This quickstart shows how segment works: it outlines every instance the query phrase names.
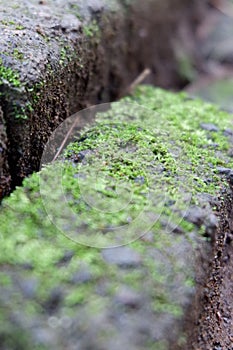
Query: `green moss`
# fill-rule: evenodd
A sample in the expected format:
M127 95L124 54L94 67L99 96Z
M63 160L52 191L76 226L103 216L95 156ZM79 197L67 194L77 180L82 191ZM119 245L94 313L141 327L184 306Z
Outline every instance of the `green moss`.
M16 58L18 60L23 60L24 56L23 53L21 53L18 49L14 49L13 54L14 58Z
M15 25L15 22L12 20L1 20L1 23L4 25Z
M180 53L178 59L178 71L180 75L183 79L185 79L190 82L194 80L196 76L196 71L195 71L193 63L191 57L184 53Z
M17 30L24 30L25 28L23 25L17 24L15 26L16 31Z
M13 27L17 30L22 30L26 28L22 25L20 24L17 24L15 21L11 20L0 20L1 23L5 26L15 26Z
M152 313L156 314L166 313L175 318L181 318L183 310L178 299L171 297L171 291L177 288L177 280L181 289L192 291L194 286L194 273L191 260L185 257L186 251L190 256L196 245L192 235L205 233L205 226L198 228L184 220L182 212L190 205L199 203L197 195L202 192L217 195L227 183L216 172L217 165L233 167L233 161L227 154L230 144L223 132L225 128L231 127L232 117L215 106L196 100L189 100L185 94L175 94L147 86L139 87L134 95L112 105L112 109L97 116L95 124L84 127L77 140L67 147L61 159L55 164L44 167L42 171L24 180L23 186L17 189L3 203L0 214L0 232L1 244L0 267L1 271L0 278L7 287L12 282L6 279L6 266L14 267L29 264L33 269L26 277L32 274L38 278L39 286L35 298L28 307L28 314L38 313L49 298L52 290L59 287L65 292L63 308L66 314L77 314L79 305L83 307L92 307L95 296L103 301L103 309L115 294L120 286L128 286L137 292L146 291ZM101 247L113 243L127 243L136 239L129 246L143 257L140 267L124 270L113 264L106 263L100 250L85 246L86 243ZM93 276L88 282L78 286L72 283L72 277L82 266L83 262ZM200 123L215 123L221 130L215 134L201 129ZM168 223L182 227L185 234L172 234ZM68 263L60 265L66 250L73 252L73 257ZM146 228L152 235L153 240L147 241L141 236ZM98 288L106 286L103 299L98 293ZM26 303L20 294L16 299L18 305ZM74 162L85 152L84 162ZM111 231L115 227L124 227L116 233ZM57 190L60 179L62 184L62 191ZM151 343L147 349L156 348ZM70 212L75 214L66 220ZM131 224L135 219L136 225Z
M92 37L98 38L99 36L99 32L100 30L96 20L91 21L90 23L83 26L83 31L86 36L90 38L94 38Z
M1 57L0 59L0 85L7 83L13 86L14 87L20 87L21 85L21 83L19 79L19 75L16 71L15 73L11 68L8 68L4 66Z
M72 3L70 4L70 8L69 12L73 14L80 20L84 19L83 18L80 13L80 9L79 5L76 4L76 3Z

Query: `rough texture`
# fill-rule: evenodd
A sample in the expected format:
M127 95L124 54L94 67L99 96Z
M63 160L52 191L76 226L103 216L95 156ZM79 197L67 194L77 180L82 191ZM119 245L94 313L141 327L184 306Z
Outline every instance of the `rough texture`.
M0 198L1 198L9 192L10 188L10 181L9 168L7 160L7 142L8 144L5 125L1 108L0 109Z
M133 97L112 105L112 110L98 116L96 123L85 128L77 141L69 145L62 157L63 161L47 167L24 181L23 187L17 189L3 203L0 215L1 248L0 263L1 290L0 297L0 337L3 349L104 349L113 350L121 348L134 349L190 349L193 343L193 331L201 312L200 303L204 298L204 286L208 281L211 247L218 242L221 226L231 214L224 208L224 200L231 195L228 183L232 182L233 161L230 155L231 139L225 130L230 130L232 116L209 104L189 99L185 94L174 94L150 87L140 87ZM124 232L130 236L135 228L128 219L138 214L138 210L144 214L143 219L151 218L154 223L147 232L129 245L107 250L88 247L74 242L92 243L100 247L114 240L124 244L125 235L120 232L111 238L113 227L129 223L129 229ZM122 211L118 208L124 202L126 190L116 197L114 193L114 179L125 181L128 189L133 189L132 194L133 205ZM96 202L86 202L93 180L86 176L97 170L96 185ZM215 348L214 340L208 337L198 344L202 349ZM59 190L56 165L63 165L62 194ZM66 217L66 207L72 209L77 215L75 223L72 216ZM128 102L146 106L142 114L138 105L134 109L129 108ZM225 331L225 339L220 341L223 346L230 344L230 336ZM216 125L215 131L203 129L202 124ZM161 206L159 201L161 192L167 194ZM103 204L102 212L94 207L97 203ZM106 202L110 212L104 213ZM233 230L230 220L227 229ZM157 191L153 179L158 183ZM67 202L62 201L65 193ZM100 193L103 201L98 202ZM148 204L148 190L151 195ZM120 210L111 211L114 207ZM226 242L230 243L230 235ZM186 195L191 192L191 198ZM231 321L229 313L227 319Z
M73 113L91 104L115 99L124 93L126 88L145 67L150 67L152 71L149 81L165 87L181 85L187 78L187 61L190 68L196 59L193 31L198 21L204 13L204 1L173 0L159 1L155 0L139 1L63 1L59 0L47 1L4 1L0 3L0 58L0 102L6 124L9 143L8 160L13 186L21 183L22 179L38 167L43 147L50 134L62 120ZM6 186L6 192L10 183L10 178Z

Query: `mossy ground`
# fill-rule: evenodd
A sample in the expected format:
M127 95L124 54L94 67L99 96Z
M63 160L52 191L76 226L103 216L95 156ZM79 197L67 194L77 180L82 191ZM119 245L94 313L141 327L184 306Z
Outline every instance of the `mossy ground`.
M39 315L48 318L49 301L54 290L62 290L62 304L55 312L56 317L66 316L73 317L84 307L89 318L111 307L113 297L122 286L128 286L145 297L145 308L149 308L150 317L155 321L162 315L168 314L174 319L180 319L194 285L195 243L204 239L205 226L196 227L183 218L188 206L198 205L198 194L203 193L217 196L228 183L217 174L216 166L233 168L233 160L227 155L230 148L229 140L224 131L232 126L232 116L222 111L213 105L190 99L185 94L175 94L147 86L141 86L134 95L112 105L112 109L97 116L95 123L84 128L76 142L69 145L62 157L62 172L59 178L56 166L50 165L25 180L22 187L18 188L3 202L0 215L1 250L0 261L0 277L3 293L11 291L15 286L16 272L19 279L26 280L35 277L38 283L33 298L26 299L20 291L7 298L1 298L1 314L6 316L0 319L1 325L6 324L6 318L17 310L29 319ZM132 269L123 269L115 264L109 264L103 259L102 250L91 246L101 247L130 243L130 247L142 256L142 264ZM91 276L87 282L77 285L72 282L73 275L86 266ZM166 338L154 340L148 336L146 349L167 348ZM210 132L202 129L199 123L213 123L219 128L219 132ZM111 334L118 334L112 324L109 329ZM148 231L153 239L141 236ZM62 194L56 179L62 182ZM72 252L70 259L65 259L67 252ZM104 297L97 291L104 287ZM15 329L10 326L2 335ZM119 233L113 230L119 227L124 227ZM109 337L105 333L101 342ZM180 234L172 232L179 228Z

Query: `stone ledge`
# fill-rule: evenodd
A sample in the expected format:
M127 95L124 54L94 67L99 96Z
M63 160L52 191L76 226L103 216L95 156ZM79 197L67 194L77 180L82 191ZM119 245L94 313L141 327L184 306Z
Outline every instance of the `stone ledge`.
M196 332L201 308L200 298L206 306L206 280L209 274L209 260L213 252L216 263L217 251L212 249L221 235L232 210L232 194L228 186L227 177L233 167L233 162L229 151L232 146L229 133L233 116L219 110L216 106L192 99L183 94L174 94L142 85L132 97L111 105L112 109L99 116L97 123L88 127L74 144L68 146L63 172L62 194L57 179L56 163L24 180L23 186L16 189L3 203L0 213L1 248L0 265L1 290L0 297L0 339L6 348L41 349L85 349L89 348L117 350L122 347L135 350L147 349L172 350L191 349L193 336ZM97 169L96 183L102 185L100 174L106 177L105 187L101 186L103 203L111 204L111 186L119 177L136 190L132 206L127 206L126 217L119 211L110 211L111 215L103 215L95 207L85 204L85 191L81 192L77 174L83 174L85 168L90 171ZM145 216L158 218L147 233L127 246L106 250L85 246L85 241L90 238L96 239L95 243L104 243L111 236L113 224L117 227L128 221L128 215L134 215L145 201L148 187L151 193L152 206L146 204ZM161 191L167 195L162 214L160 208L151 178L155 173ZM63 200L64 192L78 218L66 217L67 202ZM137 110L130 110L126 102L137 103ZM115 205L122 204L123 194L116 198ZM199 348L215 347L212 341ZM140 112L139 105L146 107L147 114ZM117 230L115 239L124 239L124 231L120 238ZM216 125L211 131L206 129L206 125ZM87 178L87 189L94 185ZM148 181L142 182L141 171ZM131 233L135 233L136 227L131 226ZM187 201L187 193L193 196ZM161 135L154 131L161 130ZM127 113L122 113L126 107Z
M199 17L204 15L202 0L194 3L184 0L170 0L164 1L148 0L144 2L135 0L129 1L83 1L14 1L8 2L4 0L0 5L1 14L0 21L0 102L6 126L8 141L8 156L5 162L9 164L9 171L6 175L7 182L1 181L1 194L7 194L10 188L21 183L22 179L38 167L43 147L51 133L61 121L73 113L89 105L116 99L145 67L151 68L152 73L148 81L164 87L178 86L182 81L179 71L180 47L185 56L195 60L195 43L193 32ZM188 34L190 39L186 40Z

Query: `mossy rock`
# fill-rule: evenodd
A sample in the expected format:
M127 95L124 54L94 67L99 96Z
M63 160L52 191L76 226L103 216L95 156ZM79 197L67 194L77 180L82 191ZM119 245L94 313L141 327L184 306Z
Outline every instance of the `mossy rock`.
M20 2L16 0L8 1L2 0L0 4L0 103L7 132L8 144L8 175L1 182L0 186L4 187L4 194L9 192L9 187L20 185L25 177L38 169L43 148L54 129L71 114L93 104L112 101L125 94L127 88L146 67L152 70L148 81L164 87L180 85L184 79L179 73L181 63L179 53L185 55L187 63L182 74L188 74L195 60L195 47L188 46L181 49L179 43L184 43L183 35L176 24L180 23L193 38L198 19L205 13L203 1L199 0L190 5L186 0L168 0L164 1L150 0L143 2L139 0L126 1L118 0L79 0L69 1L63 0L41 1L35 0ZM153 39L156 32L158 40Z
M188 327L193 326L195 320L194 303L199 287L196 280L205 276L208 259L218 223L217 217L218 209L228 191L232 166L230 130L232 125L232 116L220 110L215 106L198 100L193 100L184 94L177 94L142 85L133 95L111 105L111 110L97 114L95 122L85 126L76 141L68 145L57 161L44 167L41 171L24 180L23 186L17 189L3 202L0 214L1 247L0 264L1 291L0 296L0 337L4 349L109 349L114 350L123 347L129 349L188 349Z

